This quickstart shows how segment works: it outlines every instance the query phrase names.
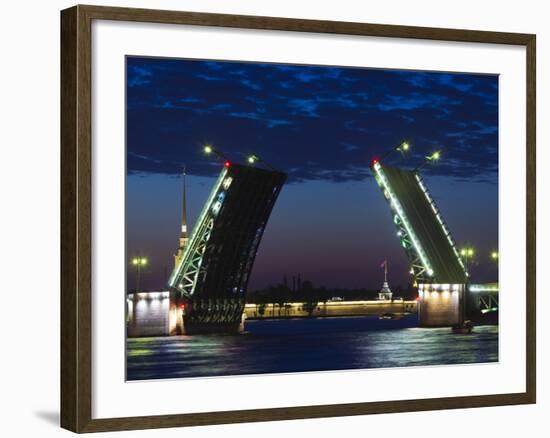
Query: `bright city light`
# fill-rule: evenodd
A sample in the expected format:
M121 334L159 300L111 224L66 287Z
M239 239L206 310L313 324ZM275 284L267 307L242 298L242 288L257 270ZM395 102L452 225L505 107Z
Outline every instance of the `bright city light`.
M249 162L247 163L254 164L258 159L258 157L254 155L250 155L247 160Z
M456 256L459 263L465 272L466 276L468 276L468 271L467 273L466 268L463 263L455 246L455 244L440 215L432 199L418 174L416 174L416 178L419 185L424 194L426 199L430 204L433 211L444 233Z
M498 259L498 253L497 251L493 251L491 254L491 259L496 260Z
M204 148L204 152L207 154L209 154L213 152L213 150L212 146L208 145L205 145Z
M137 266L143 266L147 265L148 261L147 258L143 257L134 257L132 260L132 265Z

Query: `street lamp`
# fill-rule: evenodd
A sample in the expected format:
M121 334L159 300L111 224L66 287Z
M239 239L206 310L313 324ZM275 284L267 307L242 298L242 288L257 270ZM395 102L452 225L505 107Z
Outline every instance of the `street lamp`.
M398 151L403 152L403 153L408 151L410 149L410 145L408 142L404 141L395 149Z
M145 257L139 256L136 257L132 258L131 262L132 264L136 269L136 294L139 290L140 279L141 273L141 269L147 265L149 260Z
M474 255L475 253L474 248L468 247L470 248L462 248L460 251L460 255L464 262L465 273L466 277L465 276L464 294L469 290L469 275L470 277L469 271L469 263ZM466 314L467 300L465 298L462 310L464 316Z
M406 141L402 141L400 144L394 147L388 151L382 156L381 160L383 160L389 156L391 154L396 151L400 152L403 154L407 152L410 148L410 144Z
M460 250L460 254L463 259L464 259L466 267L468 268L471 262L471 261L475 254L475 252L474 248L470 247L465 247Z
M252 154L247 157L247 163L251 164L249 165L254 165L257 163L263 163L267 168L271 170L275 170L272 166L256 154Z
M439 161L441 158L441 150L436 150L438 151L434 151L431 155L425 156L424 161L418 166L414 169L415 173L422 169L425 165L429 163L433 163Z
M215 148L210 144L205 144L203 147L203 151L206 155L210 155L214 154L215 155L224 162L224 166L229 167L230 166L226 163L230 163L228 159L217 149Z
M497 251L492 251L490 255L492 261L497 262L499 257L499 255Z

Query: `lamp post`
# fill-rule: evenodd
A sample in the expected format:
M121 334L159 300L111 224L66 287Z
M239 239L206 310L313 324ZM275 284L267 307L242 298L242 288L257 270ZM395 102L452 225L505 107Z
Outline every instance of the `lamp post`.
M493 263L498 263L499 255L498 251L492 251L490 254L491 261L495 262Z
M136 293L139 292L139 288L141 273L141 269L147 265L148 261L149 260L145 257L139 256L132 258L131 264L135 267L136 271Z
M203 152L207 155L214 155L222 161L223 161L225 166L229 168L230 162L227 157L223 154L217 149L212 146L214 145L209 144L205 144L203 147Z
M441 156L441 151L437 150L430 155L426 156L423 162L413 170L415 173L421 170L426 164L436 162L440 160Z
M464 261L467 273L469 274L469 269L471 261L475 254L474 248L470 247L465 247L460 250L460 255ZM466 282L464 286L463 297L462 314L463 312L462 320L464 321L467 314L468 304L468 299L467 299L469 288L469 282L470 284L469 276L465 277Z
M460 254L465 263L466 268L468 272L471 265L472 260L475 255L475 249L471 247L466 247L468 248L463 248L460 250Z
M263 163L268 169L273 170L275 169L268 163L256 154L252 154L247 157L247 163L252 166L256 164L257 163Z
M406 141L402 141L400 144L387 151L382 157L381 160L383 160L389 156L391 154L396 151L400 152L404 154L409 151L410 147L410 143Z
M406 141L404 141L395 149L403 153L407 152L410 148L410 144Z
M465 247L460 250L460 254L465 263L467 269L467 271L470 266L473 258L475 256L475 252L474 248L470 247Z

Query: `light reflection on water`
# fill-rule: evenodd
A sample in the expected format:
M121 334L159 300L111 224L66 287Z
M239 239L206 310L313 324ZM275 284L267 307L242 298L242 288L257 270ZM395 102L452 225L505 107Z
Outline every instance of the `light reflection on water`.
M417 328L416 316L411 316L398 320L380 320L376 317L332 318L252 321L246 322L246 333L239 335L203 335L145 338L132 338L127 340L127 379L134 380L291 372L433 365L493 362L498 361L498 326L475 326L474 333L467 335L453 334L449 328Z

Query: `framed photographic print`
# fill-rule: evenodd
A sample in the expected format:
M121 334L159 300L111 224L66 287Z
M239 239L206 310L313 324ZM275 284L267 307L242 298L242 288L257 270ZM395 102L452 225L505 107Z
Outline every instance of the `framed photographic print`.
M525 34L88 6L76 6L61 12L62 289L61 296L61 425L75 433L535 403L535 35Z

